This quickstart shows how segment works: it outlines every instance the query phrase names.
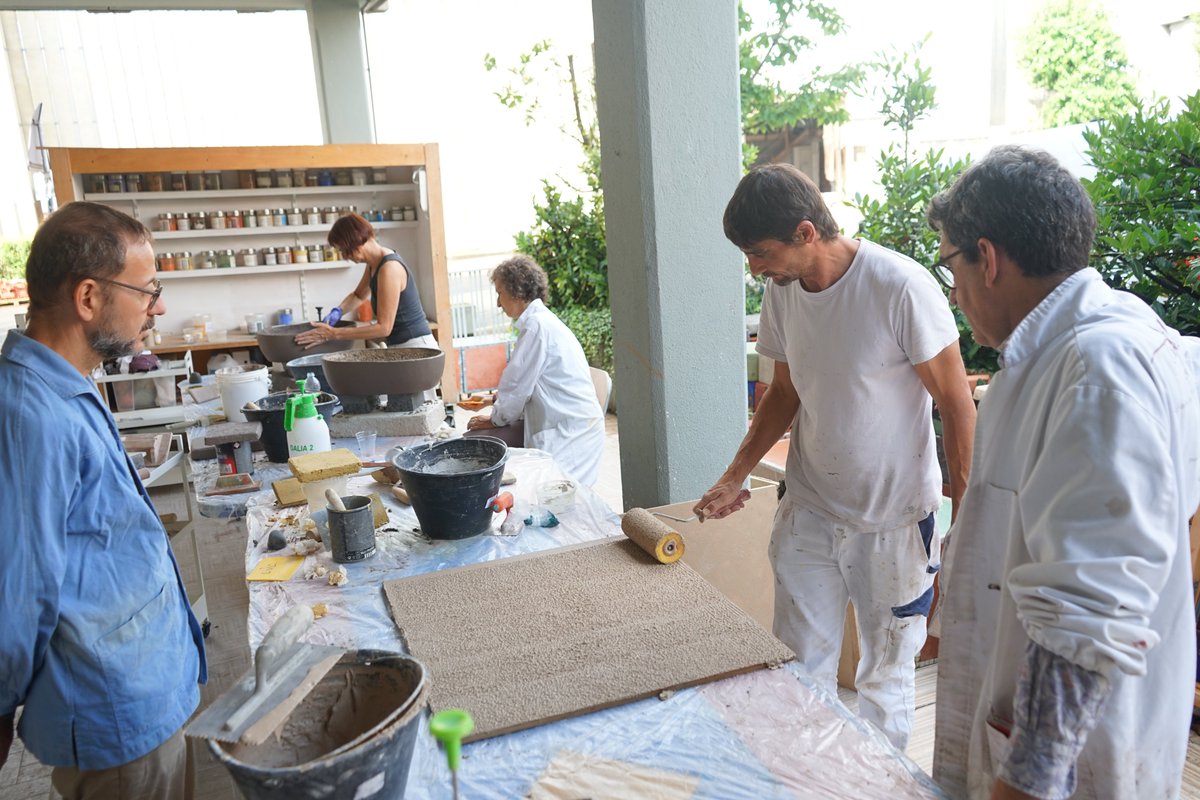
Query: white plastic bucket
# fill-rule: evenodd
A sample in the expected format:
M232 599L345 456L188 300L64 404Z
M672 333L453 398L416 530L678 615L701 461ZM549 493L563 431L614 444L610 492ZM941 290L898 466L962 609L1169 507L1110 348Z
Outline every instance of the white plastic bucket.
M243 422L247 420L241 409L247 403L259 400L270 393L270 377L267 367L260 365L240 365L236 367L220 368L216 373L216 382L227 421L236 422Z

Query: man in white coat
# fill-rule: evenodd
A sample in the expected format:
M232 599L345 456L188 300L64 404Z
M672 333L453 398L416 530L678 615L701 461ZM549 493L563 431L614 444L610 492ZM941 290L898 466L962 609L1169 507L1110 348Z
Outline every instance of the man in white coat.
M954 797L1167 798L1178 796L1187 746L1196 655L1187 524L1200 503L1200 403L1194 366L1195 340L1181 338L1137 298L1111 290L1087 264L1097 222L1084 188L1046 152L1003 146L969 169L929 206L928 221L941 235L941 265L954 288L949 298L965 313L979 343L1001 350L1000 366L980 407L969 483L945 553L933 777Z

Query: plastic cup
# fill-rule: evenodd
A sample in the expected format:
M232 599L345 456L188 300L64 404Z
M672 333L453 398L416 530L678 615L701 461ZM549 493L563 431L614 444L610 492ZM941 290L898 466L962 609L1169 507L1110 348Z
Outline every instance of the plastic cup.
M376 441L377 435L375 431L360 431L355 434L358 444L360 458L365 461L374 461L376 457Z

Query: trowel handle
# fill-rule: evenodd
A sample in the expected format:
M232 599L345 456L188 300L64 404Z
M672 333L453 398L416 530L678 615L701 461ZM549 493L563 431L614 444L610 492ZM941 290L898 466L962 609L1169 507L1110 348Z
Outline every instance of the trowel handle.
M344 512L347 510L341 498L333 488L325 488L325 496L330 508L331 508L335 511Z
M256 694L266 690L268 677L299 638L312 625L314 618L311 607L307 605L298 605L291 608L275 621L256 650L255 655Z

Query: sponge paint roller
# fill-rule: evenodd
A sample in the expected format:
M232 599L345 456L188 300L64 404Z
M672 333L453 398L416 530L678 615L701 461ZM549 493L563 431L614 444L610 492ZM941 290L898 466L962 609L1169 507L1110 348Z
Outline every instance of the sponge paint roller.
M664 564L670 564L680 559L684 553L684 542L682 536L657 519L649 512L640 508L632 508L623 515L621 526L624 533L649 555Z

